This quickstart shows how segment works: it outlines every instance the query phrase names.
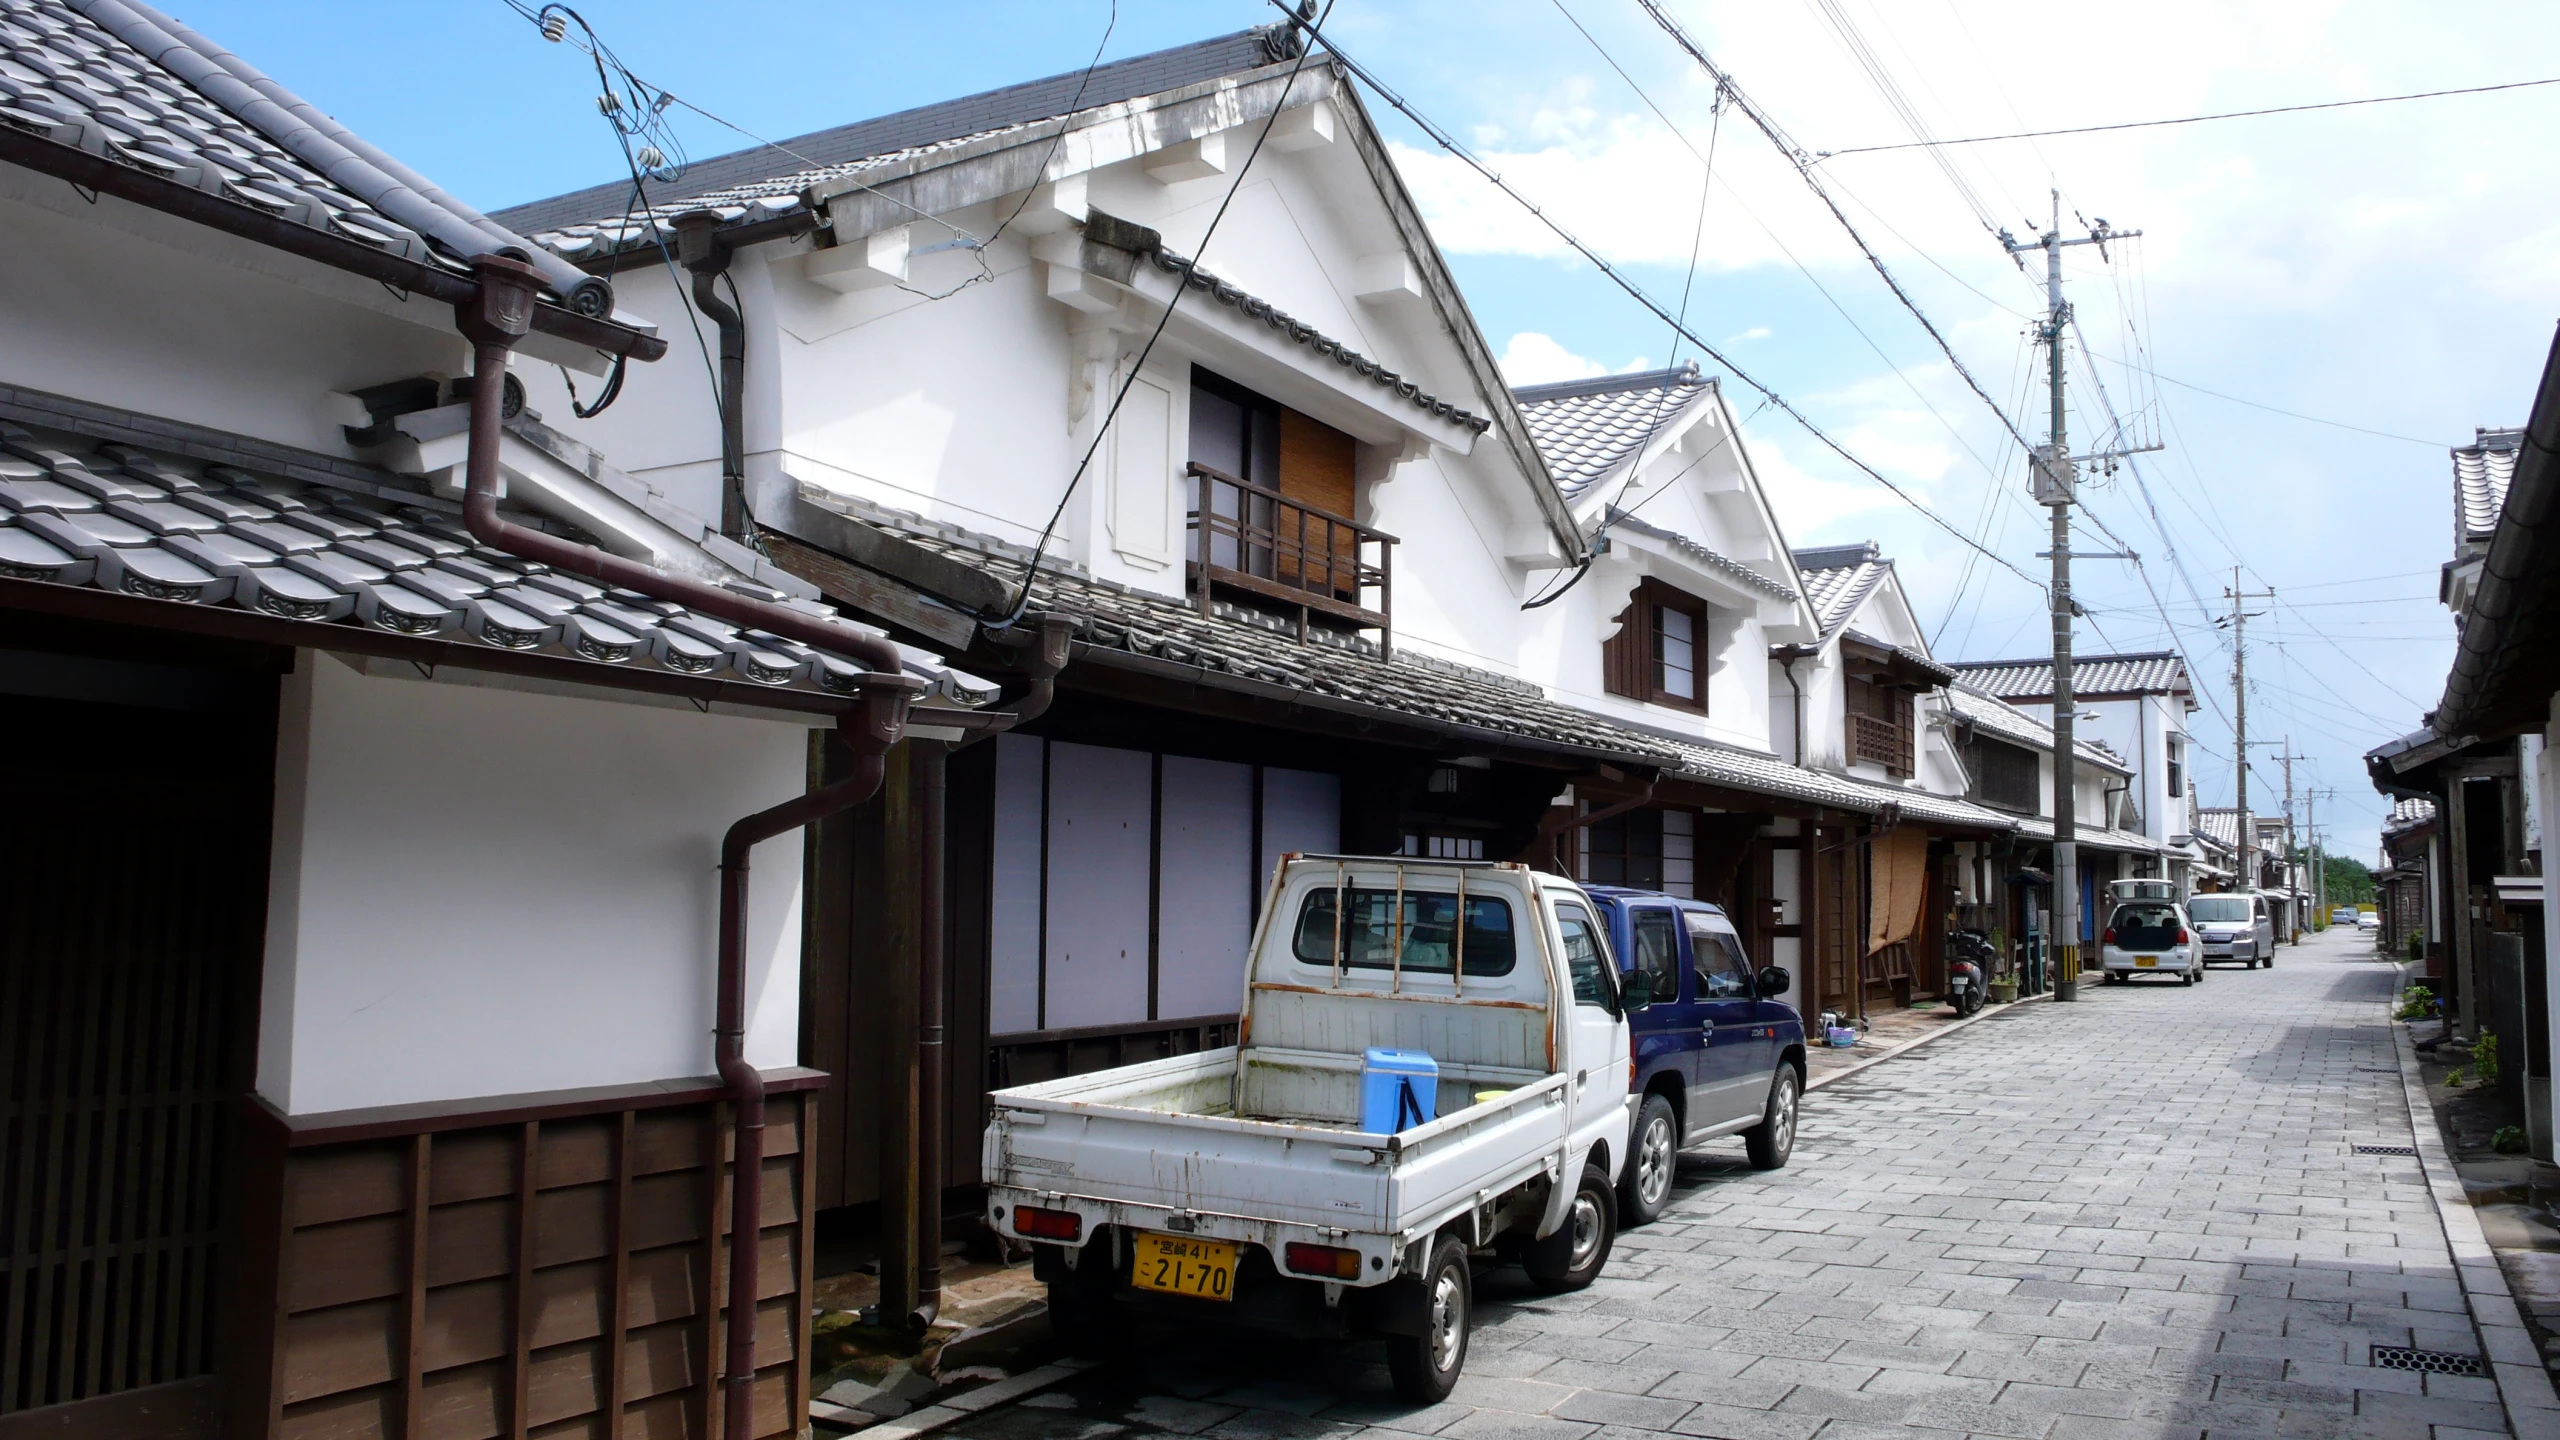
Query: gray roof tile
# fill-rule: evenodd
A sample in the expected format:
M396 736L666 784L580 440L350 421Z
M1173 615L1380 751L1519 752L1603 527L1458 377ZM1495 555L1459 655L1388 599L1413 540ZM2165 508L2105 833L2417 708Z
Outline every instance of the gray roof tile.
M406 258L459 268L421 236L346 192L188 83L59 0L0 0L0 124L105 156L138 170Z
M1953 714L1980 729L2050 754L2055 750L2055 733L2049 725L1966 683L1961 682L1941 687L1937 693L1944 695ZM2108 749L2086 741L2075 741L2075 753L2081 758L2122 773L2128 773L2125 762Z
M1892 573L1892 562L1881 557L1879 548L1873 541L1855 545L1793 551L1793 555L1804 583L1807 599L1814 608L1823 641L1838 633L1855 616L1867 597Z
M2512 479L2522 434L2520 430L2478 428L2474 445L2452 449L2458 548L2466 544L2485 543L2494 532Z
M1568 498L1577 500L1597 482L1614 475L1656 435L1678 423L1688 408L1710 396L1717 382L1701 376L1694 364L1683 368L1544 385L1514 387L1513 394L1550 471Z
M2107 695L2192 693L2192 685L2183 658L2174 651L2073 656L2073 692L2080 697ZM2004 700L2048 700L2054 692L2052 659L2047 656L2015 660L1959 662L1953 665L1968 685Z
M1201 616L1196 605L1090 578L1050 559L1033 587L1032 611L1071 617L1079 642L1474 730L1605 752L1702 782L1870 814L1890 800L1915 817L2005 830L2009 819L1958 799L1870 784L1795 765L1768 754L1635 728L1548 698L1539 686L1404 650L1382 663L1372 642L1321 632L1297 641L1294 623L1222 602L1213 618ZM1027 555L1020 547L802 485L803 500L896 531L949 557L988 570L1010 585L1019 582Z
M859 670L777 637L743 634L711 617L531 565L461 538L452 504L420 491L387 499L109 445L70 432L34 432L0 421L16 470L42 469L0 480L0 575L238 609L320 625L357 625L409 635L452 633L495 649L553 651L595 663L729 676L757 686L847 691ZM921 673L947 680L944 695L987 696L984 684L928 665ZM114 502L112 514L77 487L143 494ZM328 633L316 630L307 644L328 649Z

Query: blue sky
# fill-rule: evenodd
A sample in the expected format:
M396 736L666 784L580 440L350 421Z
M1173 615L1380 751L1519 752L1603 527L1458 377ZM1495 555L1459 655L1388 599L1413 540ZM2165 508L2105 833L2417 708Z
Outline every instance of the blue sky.
M2363 781L2360 751L2414 725L2439 692L2452 632L2432 595L2452 541L2447 446L2522 419L2560 311L2560 162L2534 141L2560 119L2560 87L2469 98L1953 150L1953 179L1917 151L1833 158L1821 166L1856 222L2030 439L2045 429L2024 332L2041 288L2011 265L1983 221L2024 232L2059 187L2066 213L2146 232L2110 257L2073 252L2069 289L2117 412L2169 447L2090 495L2089 507L2145 560L2082 567L2083 650L2181 648L2213 697L2196 721L2209 801L2230 794L2229 650L2208 619L2238 563L2248 588L2279 591L2251 624L2251 734L2293 740L2298 784L2334 787L2340 849L2368 855L2383 803ZM1688 285L1691 327L1964 530L2031 572L2044 542L2014 444L1765 141L1730 111L1719 126L1703 79L1629 0L1340 1L1330 26L1343 45L1669 303ZM1984 134L2540 78L2560 36L2560 11L2468 4L2028 4L1999 0L1672 0L1670 9L1789 133L1812 151L1910 139L1862 52L1936 136ZM474 203L490 209L610 178L620 165L581 55L547 43L499 0L416 10L272 0L199 0L183 17ZM595 0L582 10L636 72L760 136L776 138L1082 66L1113 16L1108 0L910 5ZM1668 331L1379 105L1374 105L1491 341L1524 382L1675 359ZM1748 425L1794 543L1881 539L1948 659L2031 654L2044 644L2038 592L1994 570L1771 411ZM1267 5L1123 1L1104 53L1124 56L1268 21ZM744 137L690 117L677 130L697 157L739 148ZM2108 427L2075 360L2074 448ZM2255 410L2204 390L2406 438L2386 438ZM2253 802L2281 782L2270 746L2256 760Z

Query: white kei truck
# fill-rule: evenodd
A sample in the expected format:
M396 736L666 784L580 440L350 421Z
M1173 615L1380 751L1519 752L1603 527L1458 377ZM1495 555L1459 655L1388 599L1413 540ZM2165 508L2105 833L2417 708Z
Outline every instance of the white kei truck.
M1650 976L1619 977L1595 908L1576 884L1514 864L1292 854L1277 865L1251 947L1237 1044L994 1092L983 1152L989 1221L1000 1234L1029 1242L1058 1335L1087 1344L1149 1314L1187 1324L1228 1322L1308 1337L1384 1336L1397 1392L1420 1403L1446 1398L1465 1365L1472 1307L1471 1253L1518 1261L1541 1289L1585 1287L1604 1267L1615 1235L1615 1173L1625 1163L1631 1058L1627 1012L1648 1002ZM1436 1066L1436 1118L1387 1134L1362 1129L1365 1058L1371 1049L1426 1052Z

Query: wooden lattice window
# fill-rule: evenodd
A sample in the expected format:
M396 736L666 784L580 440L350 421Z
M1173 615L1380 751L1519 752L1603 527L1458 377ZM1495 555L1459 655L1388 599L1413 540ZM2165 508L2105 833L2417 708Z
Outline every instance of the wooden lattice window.
M2039 804L2040 764L2036 752L1987 738L1977 737L1971 752L1976 798L1987 805L2034 814Z
M1617 618L1618 630L1603 646L1604 688L1609 694L1706 713L1708 705L1709 608L1703 600L1653 580L1645 580Z
M1893 778L1908 778L1914 771L1913 697L1909 691L1882 681L1850 678L1844 687L1849 757L1852 762L1864 761L1881 765Z

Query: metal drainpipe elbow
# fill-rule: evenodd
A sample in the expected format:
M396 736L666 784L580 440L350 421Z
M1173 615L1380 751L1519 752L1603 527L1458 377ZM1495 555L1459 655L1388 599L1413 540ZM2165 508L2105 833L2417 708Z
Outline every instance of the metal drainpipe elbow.
M858 757L852 777L736 821L722 841L714 1060L733 1109L732 1236L723 1432L728 1440L751 1440L762 1195L764 1081L744 1055L748 856L754 845L870 799L885 776L885 754L903 736L908 712L924 683L905 673L898 649L879 636L581 545L504 519L496 506L504 380L511 348L529 329L540 276L532 266L502 257L484 256L475 261L473 298L456 306L457 326L474 347L465 514L466 527L477 540L500 551L847 656L866 666L854 708L839 717L839 736Z
M724 535L744 540L750 522L745 501L744 448L744 322L741 313L718 294L718 282L728 272L734 252L718 235L719 216L711 210L692 210L671 221L677 237L677 258L691 275L691 294L695 306L715 323L719 341L718 407L721 437L723 490L721 524Z

